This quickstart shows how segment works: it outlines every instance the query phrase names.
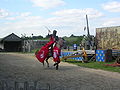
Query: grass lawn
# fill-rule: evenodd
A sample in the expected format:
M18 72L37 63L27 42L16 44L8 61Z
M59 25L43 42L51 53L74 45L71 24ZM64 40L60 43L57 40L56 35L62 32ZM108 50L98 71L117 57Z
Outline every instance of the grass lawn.
M33 50L32 49L31 53L34 53L38 50L40 50L40 48L38 48Z
M111 64L115 62L104 63L106 62L96 62L82 63L81 61L77 61L72 59L67 59L66 62L78 65L79 66L90 68L99 69L108 71L119 72L120 74L120 67L104 66L106 65L104 64Z
M83 63L80 61L75 60L71 59L67 59L66 62L78 65L78 66L90 68L99 69L109 71L115 72L119 72L120 74L120 67L104 66L106 65L104 64L111 64L115 62L107 62L109 63L101 62L95 62ZM35 49L31 51L31 53L35 53L36 50L40 50L39 49ZM64 59L63 62L65 62Z

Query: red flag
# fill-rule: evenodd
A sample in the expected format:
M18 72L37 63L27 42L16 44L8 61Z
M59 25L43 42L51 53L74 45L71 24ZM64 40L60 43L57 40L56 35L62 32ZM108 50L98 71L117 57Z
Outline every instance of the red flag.
M54 42L54 37L52 36L50 37L50 41L45 45L37 52L35 54L36 57L42 64L47 57L48 57L49 53L49 48L53 43L54 45L55 40Z
M35 54L36 57L42 64L46 58L47 58L49 54L49 50L50 44L51 46L54 42L55 41L51 41L49 42L44 46L36 53Z
M37 55L35 55L38 60L39 60L42 64L47 57L49 52L49 49L44 46L40 49L42 50L37 51L39 52L35 54Z
M59 57L61 52L60 48L59 48L56 46L54 46L53 51L53 58L54 62L60 62L60 57Z

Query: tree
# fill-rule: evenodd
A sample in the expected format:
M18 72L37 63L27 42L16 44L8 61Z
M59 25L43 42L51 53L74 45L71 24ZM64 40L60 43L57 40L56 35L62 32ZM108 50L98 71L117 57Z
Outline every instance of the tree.
M45 38L49 39L48 38L50 37L49 33L48 36L47 34Z
M70 37L75 37L74 33L73 35L72 33Z
M71 45L75 44L79 45L81 42L83 38L83 36L76 36L72 35L69 37L64 37L65 41L66 39L66 44L69 46L73 46Z

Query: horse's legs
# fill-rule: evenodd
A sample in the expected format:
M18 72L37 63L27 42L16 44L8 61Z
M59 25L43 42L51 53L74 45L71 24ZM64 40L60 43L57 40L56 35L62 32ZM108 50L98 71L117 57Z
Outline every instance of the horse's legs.
M58 70L58 66L60 66L58 64L60 63L57 63L56 66L56 70Z
M44 62L42 63L43 65L44 67Z
M57 63L55 62L53 66L56 66Z
M58 70L59 64L61 62L57 62L53 65L56 66L56 70Z
M48 59L46 60L47 66L48 68L49 66Z
M50 57L49 55L46 59L47 67L49 67L49 63L48 60Z

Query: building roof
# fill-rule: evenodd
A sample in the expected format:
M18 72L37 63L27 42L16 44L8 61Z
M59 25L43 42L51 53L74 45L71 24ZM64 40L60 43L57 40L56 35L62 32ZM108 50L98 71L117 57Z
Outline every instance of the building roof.
M22 41L22 39L13 33L5 37L1 40L1 42L8 41Z

